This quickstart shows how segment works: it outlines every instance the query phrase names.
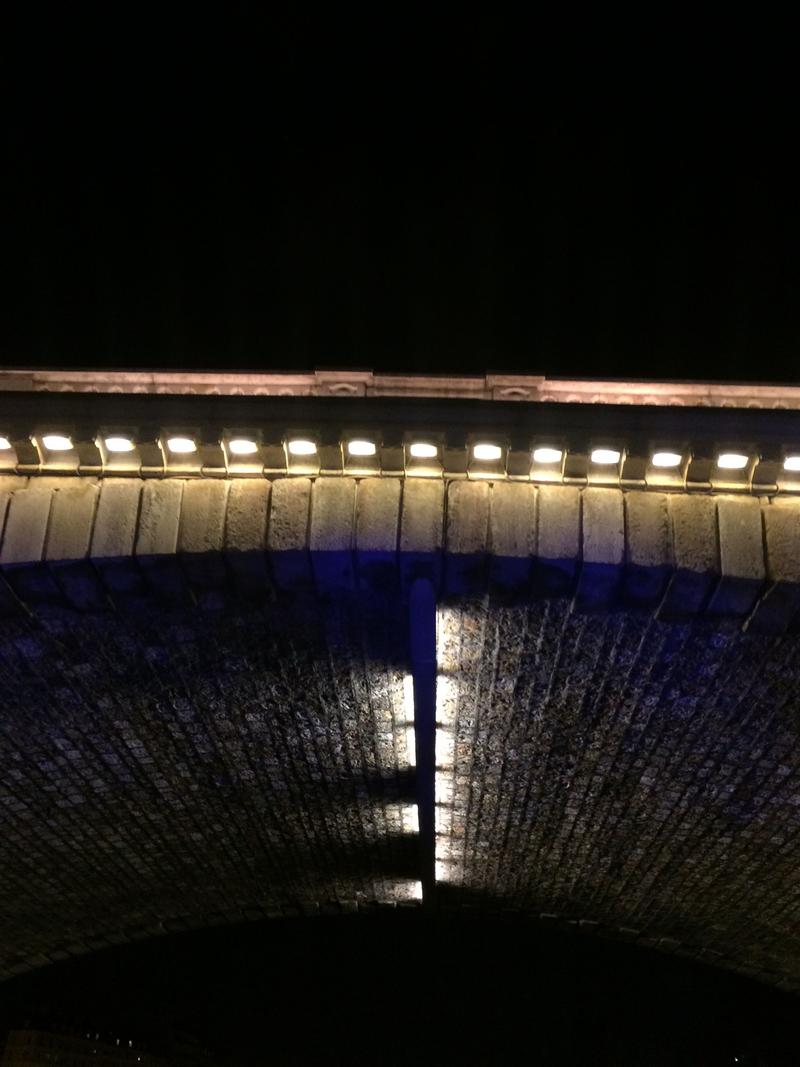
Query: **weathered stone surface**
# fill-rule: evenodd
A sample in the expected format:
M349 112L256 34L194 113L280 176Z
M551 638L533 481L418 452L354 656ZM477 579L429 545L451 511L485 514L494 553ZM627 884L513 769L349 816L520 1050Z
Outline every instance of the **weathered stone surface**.
M672 494L667 499L672 526L675 573L669 585L661 610L663 618L687 618L698 614L703 608L720 572L716 509L716 500L711 496Z
M372 477L361 480L358 484L356 520L356 542L359 553L389 553L393 554L397 551L402 483L400 479Z
M452 725L452 770L441 776L439 816L440 905L459 909L465 901L520 909L615 932L623 928L640 943L712 960L770 980L800 973L800 943L793 933L800 919L794 886L800 854L798 802L800 751L795 719L800 680L796 667L797 636L755 637L702 618L687 624L654 622L651 617L621 611L586 617L571 611L567 600L545 600L512 609L474 601L440 609L440 639L449 642L446 697L441 712Z
M433 553L441 550L443 541L444 498L444 485L437 480L421 479L409 479L404 483L402 505L400 540L400 547L403 552L416 553Z
M353 586L353 553L355 534L356 482L351 478L317 479L312 490L309 546L312 551L312 563L317 587L321 593L332 593L340 589L347 589Z
M224 544L226 507L230 482L220 479L199 479L186 481L183 494L177 547L179 552L192 553L201 553L221 550Z
M227 504L227 514L225 536L225 548L232 553L264 551L266 547L266 536L271 482L259 479L240 479L231 481Z
M717 559L716 498L598 490L585 496L583 534L575 489L500 482L489 489L488 553L526 564L534 544L536 498L546 501L535 546L572 568L581 559L625 573L627 598L631 571L674 566L697 583L669 587L685 621L658 621L640 608L581 615L567 598L508 604L486 599L440 604L441 715L452 724L452 743L442 735L438 817L445 906L507 906L625 935L641 943L716 959L772 981L800 982L800 943L794 938L800 753L795 720L800 694L792 600L800 581L798 502L761 503L742 496L719 523L725 559ZM404 830L400 802L412 799L403 681L408 661L407 607L393 585L365 582L329 599L293 577L270 602L247 608L241 585L220 616L166 598L160 566L176 567L182 482L148 482L141 491L146 536L134 540L153 592L169 601L165 612L151 595L144 619L120 611L113 624L85 612L100 609L68 576L76 568L103 569L131 544L135 490L115 490L111 481L101 484L89 560L64 559L29 567L17 557L4 570L39 618L2 619L0 681L5 695L0 775L0 912L9 917L0 946L0 973L62 953L64 922L72 929L70 952L253 912L302 914L381 898L379 888L418 876L417 841ZM325 490L320 490L314 557L331 545L358 558L396 559L400 495L413 480L367 479L356 488L354 508L324 530ZM230 482L223 552L185 552L179 558L261 559L269 482ZM285 479L277 512L275 561L295 554L309 565L310 481ZM717 579L759 583L759 543L767 592L748 623L697 616ZM442 486L418 496L428 526L408 512L405 557L421 567L442 556ZM38 495L25 554L41 561L53 490L22 489L8 503ZM119 895L119 869L134 871L139 894ZM190 574L193 596L202 603L213 592ZM19 515L4 536L3 552L20 537ZM85 520L71 550L85 553ZM30 869L46 872L30 896ZM44 590L51 565L58 582Z
M141 508L136 543L136 554L140 556L170 554L174 554L177 549L181 504L184 488L184 481L176 479L148 480L143 485L141 500Z
M768 588L757 604L755 611L748 623L749 630L765 633L783 633L800 611L800 500L791 497L779 507L767 501L762 504L762 515L765 539L765 560Z
M491 552L496 556L512 558L528 558L533 556L536 550L536 487L527 483L498 482L491 485L490 544Z
M137 479L118 478L120 479L106 479L102 481L92 535L90 555L94 559L130 557L133 553L137 527L139 504L142 491L142 483Z
M542 485L538 490L537 561L535 572L536 587L542 595L571 595L581 558L581 493L575 487Z
M227 498L230 482L219 479L203 479L186 482L183 495L177 547L182 556L182 566L197 602L204 609L216 610L225 606L228 583L227 573L221 552L224 545Z
M267 546L271 556L272 573L277 587L287 590L308 588L311 582L311 572L308 554L308 538L311 491L311 479L303 477L287 479L278 479L272 486L267 537Z
M626 570L624 582L624 597L632 607L653 608L660 602L673 567L672 535L666 494L654 492L634 492L625 493L626 561Z
M490 588L495 596L517 599L527 599L529 593L532 561L536 551L536 488L528 483L497 482L492 485L490 519Z
M447 551L452 554L481 554L486 552L488 539L490 487L487 481L452 481L447 488L447 534L446 539Z
M176 557L184 481L177 479L145 481L142 491L139 522L135 550L136 557L153 596L166 605L182 605L187 599L188 594L184 576Z
M354 546L355 507L356 487L355 478L342 478L318 479L314 482L311 501L311 520L309 546L313 551L333 552L350 551Z
M225 538L228 565L236 583L238 595L249 600L259 600L272 593L265 552L271 482L259 479L232 480L228 497Z
M384 593L394 589L397 578L397 555L402 484L400 479L378 478L368 478L358 481L356 511L356 540L358 577L363 586Z
M490 486L486 481L455 481L448 484L447 493L445 587L449 593L472 593L484 591L486 580L486 564L485 557L488 543Z
M45 549L45 558L50 561L71 560L82 559L88 555L95 510L99 494L96 486L78 481L75 485L55 491L53 496Z
M752 610L763 588L765 576L763 534L760 502L756 498L719 496L717 500L717 512L719 535L721 577L707 609L714 614L745 616Z
M239 595L267 595L271 587L263 562L256 557L265 538L279 588L308 590L314 566L318 580L334 589L354 586L354 560L361 577L375 589L392 587L400 563L406 586L415 577L429 577L439 589L444 560L447 591L478 594L488 588L503 601L528 598L531 552L534 559L534 591L539 595L572 595L579 566L578 607L595 611L616 601L623 543L624 600L629 606L649 610L657 606L665 579L669 584L659 611L663 618L687 618L707 608L712 614L744 618L758 604L749 626L776 632L795 615L793 583L766 575L762 555L767 549L767 529L760 530L756 498L629 491L593 487L584 491L564 486L455 481L446 488L439 480L368 477L359 484L347 478L284 478L273 483L260 479L147 480L114 478L101 480L59 476L31 480L8 475L3 484L31 487L0 497L7 514L0 560L6 567L42 559L42 537L53 517L55 523L45 555L51 565L85 557L87 523L91 531L90 554L110 591L130 592L140 580L130 558L130 544L154 590L180 599L186 595L183 571L194 587L222 589L230 572ZM789 520L775 518L768 533L778 545ZM793 499L783 496L767 507L791 510ZM52 492L66 493L51 517ZM182 567L169 558L181 553ZM88 505L100 493L96 511ZM228 564L215 557L224 550Z
M25 489L12 494L8 507L2 545L0 552L0 564L7 565L43 559L46 533L52 498L52 490Z
M594 611L607 607L616 597L622 580L622 566L625 556L625 526L623 496L621 491L610 488L587 488L582 494L583 563L578 584L576 603L580 609Z
M402 674L388 663L388 650L402 646L400 613L380 613L368 602L295 613L286 603L219 616L196 611L153 612L140 622L119 615L110 627L105 619L66 610L41 627L5 619L0 648L0 682L4 695L0 741L2 834L0 840L1 973L23 960L35 964L62 951L84 952L114 941L157 935L170 928L240 920L247 906L280 915L283 908L306 909L327 901L395 903L413 898L419 860L416 836L404 829L402 807L413 799L405 738ZM129 872L125 892L120 891L120 872Z
M99 492L96 485L74 478L69 486L54 490L45 548L45 557L57 577L59 586L69 601L80 610L98 610L107 607L105 597L96 572L87 562Z
M429 578L437 589L440 585L441 579L444 517L444 485L439 480L420 479L406 479L403 489L400 534L401 572L404 589L408 590L416 578Z
M272 488L267 543L268 549L273 552L306 550L308 546L309 511L311 494L311 479L301 477L274 481Z

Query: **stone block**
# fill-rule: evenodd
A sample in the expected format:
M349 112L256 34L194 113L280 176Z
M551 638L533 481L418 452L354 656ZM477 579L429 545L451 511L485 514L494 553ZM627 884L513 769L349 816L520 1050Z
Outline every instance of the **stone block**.
M141 510L135 548L136 556L172 555L177 549L182 499L184 488L184 481L177 479L144 481L141 498Z
M362 584L376 591L388 592L394 588L397 578L397 553L402 483L400 479L372 477L359 481L357 488L356 515L356 556L359 579Z
M443 541L444 515L444 483L433 479L407 479L404 484L402 497L400 533L401 573L404 592L408 592L413 581L417 578L428 578L438 589L441 579L441 553Z
M605 609L615 602L620 589L625 552L625 523L623 494L619 489L597 487L584 490L582 494L582 525L583 559L576 595L576 606L579 610L596 611Z
M45 550L45 558L50 561L83 559L88 556L95 511L99 494L95 485L80 482L68 488L62 488L53 493Z
M149 586L158 602L167 606L186 603L188 596L185 579L176 556L184 481L179 479L145 480L142 491L140 515L135 547L135 554Z
M625 513L626 559L623 593L626 603L635 608L652 609L660 603L672 572L673 564L672 539L667 497L664 493L632 491L624 495Z
M580 532L581 528L581 502L580 491L574 486L539 486L537 501L538 510L536 560L534 571L534 583L536 592L543 596L571 596L581 558Z
M139 507L143 484L139 479L127 478L109 478L100 481L100 496L95 517L90 552L93 565L105 587L118 607L123 607L124 598L134 593L141 594L143 587L141 571L133 556L137 530Z
M266 536L269 506L271 483L263 479L239 479L231 481L227 504L227 516L225 534L225 547L229 552L236 553L257 551L263 553L266 548Z
M760 500L752 497L719 496L717 500L717 512L720 553L720 579L709 603L708 612L715 615L744 616L750 613L763 590L766 574L765 567L762 520Z
M232 481L228 497L225 541L228 565L232 574L240 597L258 600L272 593L265 550L271 483L263 479L239 479Z
M489 528L489 513L490 487L487 481L452 481L447 489L446 544L445 569L445 588L448 593L460 595L475 595L484 592L486 581L486 556Z
M309 542L313 571L318 590L322 595L333 594L338 590L351 588L354 584L353 555L355 531L356 485L354 478L320 478L315 481L312 491Z
M762 516L764 532L766 575L768 584L766 591L757 604L748 624L748 631L776 634L784 633L800 610L800 499L792 497L781 501L780 506L765 500L762 504Z
M93 559L124 558L132 556L136 536L140 497L142 492L142 482L137 479L110 478L102 481L92 535L90 555Z
M441 551L443 534L444 504L444 484L438 480L416 479L408 479L404 486L401 517L400 548L402 552L427 554Z
M224 546L227 502L230 482L222 479L187 480L184 488L177 546L183 568L199 607L213 610L224 607L228 583L225 563L221 553Z
M225 480L208 478L186 481L183 494L177 545L178 552L193 554L197 553L220 552L224 546L226 507L230 482Z
M33 488L13 493L8 505L2 545L0 549L0 565L7 565L39 561L43 558L47 528L53 494L51 490L43 490Z
M277 479L272 485L267 536L267 544L273 576L276 586L281 589L309 588L311 584L311 572L308 551L308 537L311 491L311 480L304 477Z
M696 616L703 608L719 576L719 558L717 538L716 499L711 495L669 494L668 508L672 531L674 571L659 612L661 618L678 620Z
M99 492L95 484L86 484L81 480L54 491L44 555L69 602L80 610L100 610L108 607L102 586L94 568L87 562Z
M489 575L490 589L493 596L512 601L525 600L529 597L532 565L536 549L536 487L529 483L495 482L491 490L489 533Z

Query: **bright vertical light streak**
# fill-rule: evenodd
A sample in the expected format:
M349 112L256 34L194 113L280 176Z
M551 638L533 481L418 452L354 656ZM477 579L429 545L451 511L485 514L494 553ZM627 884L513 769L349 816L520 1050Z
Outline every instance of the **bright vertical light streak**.
M434 796L436 807L435 876L436 882L448 882L460 877L457 861L460 853L460 841L453 837L453 806L455 799L456 744L459 698L458 677L468 661L462 639L462 616L460 611L442 606L438 611L437 628L436 727Z
M419 812L418 805L414 803L401 805L401 819L403 831L407 833L419 833Z
M408 673L403 676L403 706L404 710L403 725L405 729L405 739L408 764L412 767L416 767L416 736L414 724L415 713L414 696L414 686L412 674Z
M435 747L436 749L435 755L437 768L451 768L453 764L455 751L455 736L453 731L445 727L437 726Z

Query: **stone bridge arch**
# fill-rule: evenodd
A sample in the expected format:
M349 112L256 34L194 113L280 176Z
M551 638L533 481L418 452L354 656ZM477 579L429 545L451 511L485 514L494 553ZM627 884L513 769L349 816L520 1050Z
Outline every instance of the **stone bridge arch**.
M0 479L0 663L3 699L0 729L2 976L121 941L194 925L297 913L421 906L407 600L415 577L433 582L437 593L436 907L506 909L706 960L790 989L800 986L800 777L798 640L794 622L800 595L799 502L777 498L414 478L89 478L9 475Z

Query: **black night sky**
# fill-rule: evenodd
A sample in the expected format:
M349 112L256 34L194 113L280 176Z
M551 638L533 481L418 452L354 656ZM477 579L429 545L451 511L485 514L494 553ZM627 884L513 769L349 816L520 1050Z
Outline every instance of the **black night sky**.
M30 10L1 46L4 78L1 366L280 370L353 367L401 372L794 381L800 335L796 131L783 86L761 79L754 54L710 31L651 28L629 43L627 26L604 26L604 34L456 15L311 16L298 9L270 19L258 5L236 4L210 13L58 8ZM265 1027L275 1062L608 1063L785 1063L793 1001L735 978L619 947L488 928L414 927L412 935L378 917L345 932L340 920L169 938L17 980L0 1007L0 1027L58 1019L108 1026L137 1028L155 1047L174 1026L232 1053L230 1062L264 1063ZM486 1019L476 1018L481 982L488 986Z
M33 24L5 54L12 106L5 130L5 261L9 270L2 358L5 364L269 370L351 366L390 371L485 373L488 369L568 376L792 380L799 335L796 170L786 90L757 73L755 45L745 52L717 34L658 27L629 42L620 25L562 31L484 17L475 21L289 14L266 20L255 6L237 5L227 17L98 17L51 11L45 35Z

